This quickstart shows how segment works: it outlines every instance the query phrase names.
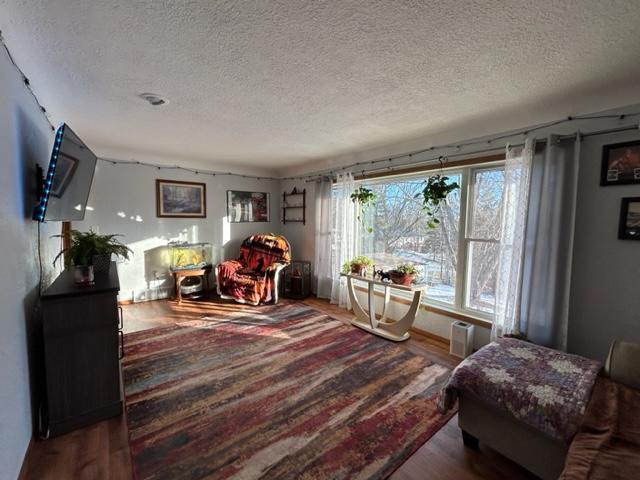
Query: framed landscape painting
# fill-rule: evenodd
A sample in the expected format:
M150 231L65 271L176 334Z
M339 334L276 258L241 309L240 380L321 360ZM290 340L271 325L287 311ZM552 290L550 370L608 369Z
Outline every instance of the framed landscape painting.
M227 191L227 208L228 218L230 223L256 222L269 222L270 213L269 208L269 193L263 192Z
M627 198L623 198L621 208L619 228L619 239L625 239L640 240L640 197L631 197Z
M156 196L157 216L162 217L185 218L206 218L206 184L201 183L166 180L156 179Z
M635 141L606 145L603 148L601 175L601 180L600 184L603 186L640 183L640 141Z

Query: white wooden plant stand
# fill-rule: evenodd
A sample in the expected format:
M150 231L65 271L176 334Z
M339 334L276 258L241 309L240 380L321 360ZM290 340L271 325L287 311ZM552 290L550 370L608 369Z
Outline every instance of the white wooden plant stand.
M410 338L409 330L413 324L422 299L424 285L413 285L407 286L376 280L371 277L342 273L341 276L347 277L347 289L355 317L351 320L351 324L380 337L397 342L406 340ZM392 289L407 291L413 292L413 298L409 306L408 312L399 320L387 319L388 308ZM363 309L357 298L353 280L361 281L368 283L368 312ZM378 319L375 310L375 289L376 285L384 286L384 301L381 315Z

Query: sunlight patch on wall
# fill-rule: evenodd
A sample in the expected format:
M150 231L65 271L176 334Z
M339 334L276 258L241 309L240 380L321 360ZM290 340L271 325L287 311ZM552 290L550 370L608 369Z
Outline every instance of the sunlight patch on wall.
M226 246L227 244L231 239L231 228L230 223L227 216L226 216L222 218L222 229L223 233L222 238L222 247Z

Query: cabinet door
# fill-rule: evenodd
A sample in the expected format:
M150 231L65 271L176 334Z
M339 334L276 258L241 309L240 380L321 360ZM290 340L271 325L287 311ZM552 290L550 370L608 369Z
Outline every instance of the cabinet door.
M47 301L43 306L43 323L47 385L48 409L50 423L61 422L73 422L74 418L91 417L92 413L119 402L121 398L119 376L118 345L118 315L116 295L108 293L58 299Z

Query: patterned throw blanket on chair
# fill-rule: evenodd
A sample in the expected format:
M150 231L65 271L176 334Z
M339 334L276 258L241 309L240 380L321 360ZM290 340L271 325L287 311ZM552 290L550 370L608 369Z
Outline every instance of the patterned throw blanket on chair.
M240 256L235 260L225 261L218 266L218 279L221 293L246 303L256 305L262 302L269 302L274 285L274 273L278 264L290 264L291 258L288 244L283 237L271 234L258 234L247 238L240 247Z
M451 408L455 402L458 391L470 393L485 402L511 414L515 418L552 437L569 443L580 425L601 365L595 361L511 338L501 338L481 349L459 364L452 374L445 388L441 403L443 409Z

